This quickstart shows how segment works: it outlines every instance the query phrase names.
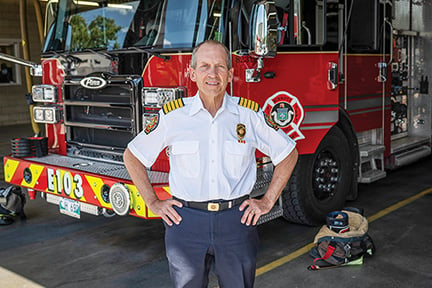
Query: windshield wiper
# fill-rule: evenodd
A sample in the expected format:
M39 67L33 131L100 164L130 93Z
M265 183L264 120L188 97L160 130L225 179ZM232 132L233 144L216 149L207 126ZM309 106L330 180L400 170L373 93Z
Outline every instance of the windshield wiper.
M50 56L54 55L58 57L62 57L64 59L70 64L72 63L77 64L84 62L85 61L80 58L71 54L68 54L64 51L58 52L54 50L48 50L42 54L43 58L45 56Z
M112 61L113 59L114 61L114 57L110 55L108 51L106 52L95 50L90 48L86 48L80 51L81 52L90 52L94 54L103 56L108 59Z
M133 53L137 52L146 53L155 56L164 60L170 60L171 57L168 55L163 55L157 52L151 50L149 46L141 47L132 46L125 49L104 51L104 52L89 48L84 49L76 52L76 53L89 52L99 55L103 56L110 60L114 60L115 57L109 54ZM58 52L54 50L51 50L44 52L44 55L53 55L64 58L69 64L71 63L78 64L85 61L75 55L69 54L65 51Z
M142 47L130 46L132 47L128 47L127 50L133 50L138 52L147 53L151 55L155 56L164 60L170 60L171 57L168 55L163 55L157 52L151 50L148 46Z
M105 52L99 51L90 48L86 48L78 51L74 51L75 55L70 54L73 52L67 52L63 50L60 52L53 50L46 51L43 55L49 54L64 58L67 62L72 62L76 64L78 64L84 62L81 58L77 56L77 54L85 52L90 52L97 55L100 55L110 60L114 60L114 57Z

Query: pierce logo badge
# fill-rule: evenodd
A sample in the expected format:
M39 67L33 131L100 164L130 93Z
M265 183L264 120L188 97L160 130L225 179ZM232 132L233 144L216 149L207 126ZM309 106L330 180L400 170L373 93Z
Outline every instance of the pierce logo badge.
M87 78L83 78L80 82L80 85L86 88L91 89L99 89L103 87L107 84L105 80L103 78L97 77L85 77Z
M279 91L274 94L265 101L263 108L264 113L281 129L289 136L294 140L299 140L305 138L300 129L300 125L304 118L304 111L302 106L297 98L289 93L284 91Z

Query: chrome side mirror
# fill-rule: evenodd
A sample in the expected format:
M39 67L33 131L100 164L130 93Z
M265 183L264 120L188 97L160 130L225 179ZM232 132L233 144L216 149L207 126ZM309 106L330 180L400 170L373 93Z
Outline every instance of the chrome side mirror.
M250 38L249 53L251 56L260 58L263 57L267 58L271 57L275 57L277 48L277 17L276 8L273 1L261 1L253 5L250 18Z

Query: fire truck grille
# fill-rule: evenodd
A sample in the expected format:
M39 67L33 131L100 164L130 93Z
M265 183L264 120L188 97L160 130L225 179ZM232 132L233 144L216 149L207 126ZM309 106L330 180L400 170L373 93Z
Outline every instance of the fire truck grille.
M90 158L94 158L108 160L116 162L121 162L121 154L129 142L140 130L140 122L138 118L141 113L141 105L138 104L142 87L142 78L139 76L133 76L109 75L109 78L105 75L95 75L106 81L106 85L100 88L90 87L84 87L80 84L83 78L71 76L65 78L63 90L64 118L66 130L66 141L68 145L68 154Z

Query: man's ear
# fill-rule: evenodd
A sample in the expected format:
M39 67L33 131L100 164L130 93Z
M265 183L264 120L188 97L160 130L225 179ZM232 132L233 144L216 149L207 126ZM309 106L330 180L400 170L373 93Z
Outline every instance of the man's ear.
M234 68L230 68L232 69L229 69L228 74L228 83L232 81L233 79Z
M196 82L196 74L194 69L190 66L189 67L189 75L190 79L194 82Z

